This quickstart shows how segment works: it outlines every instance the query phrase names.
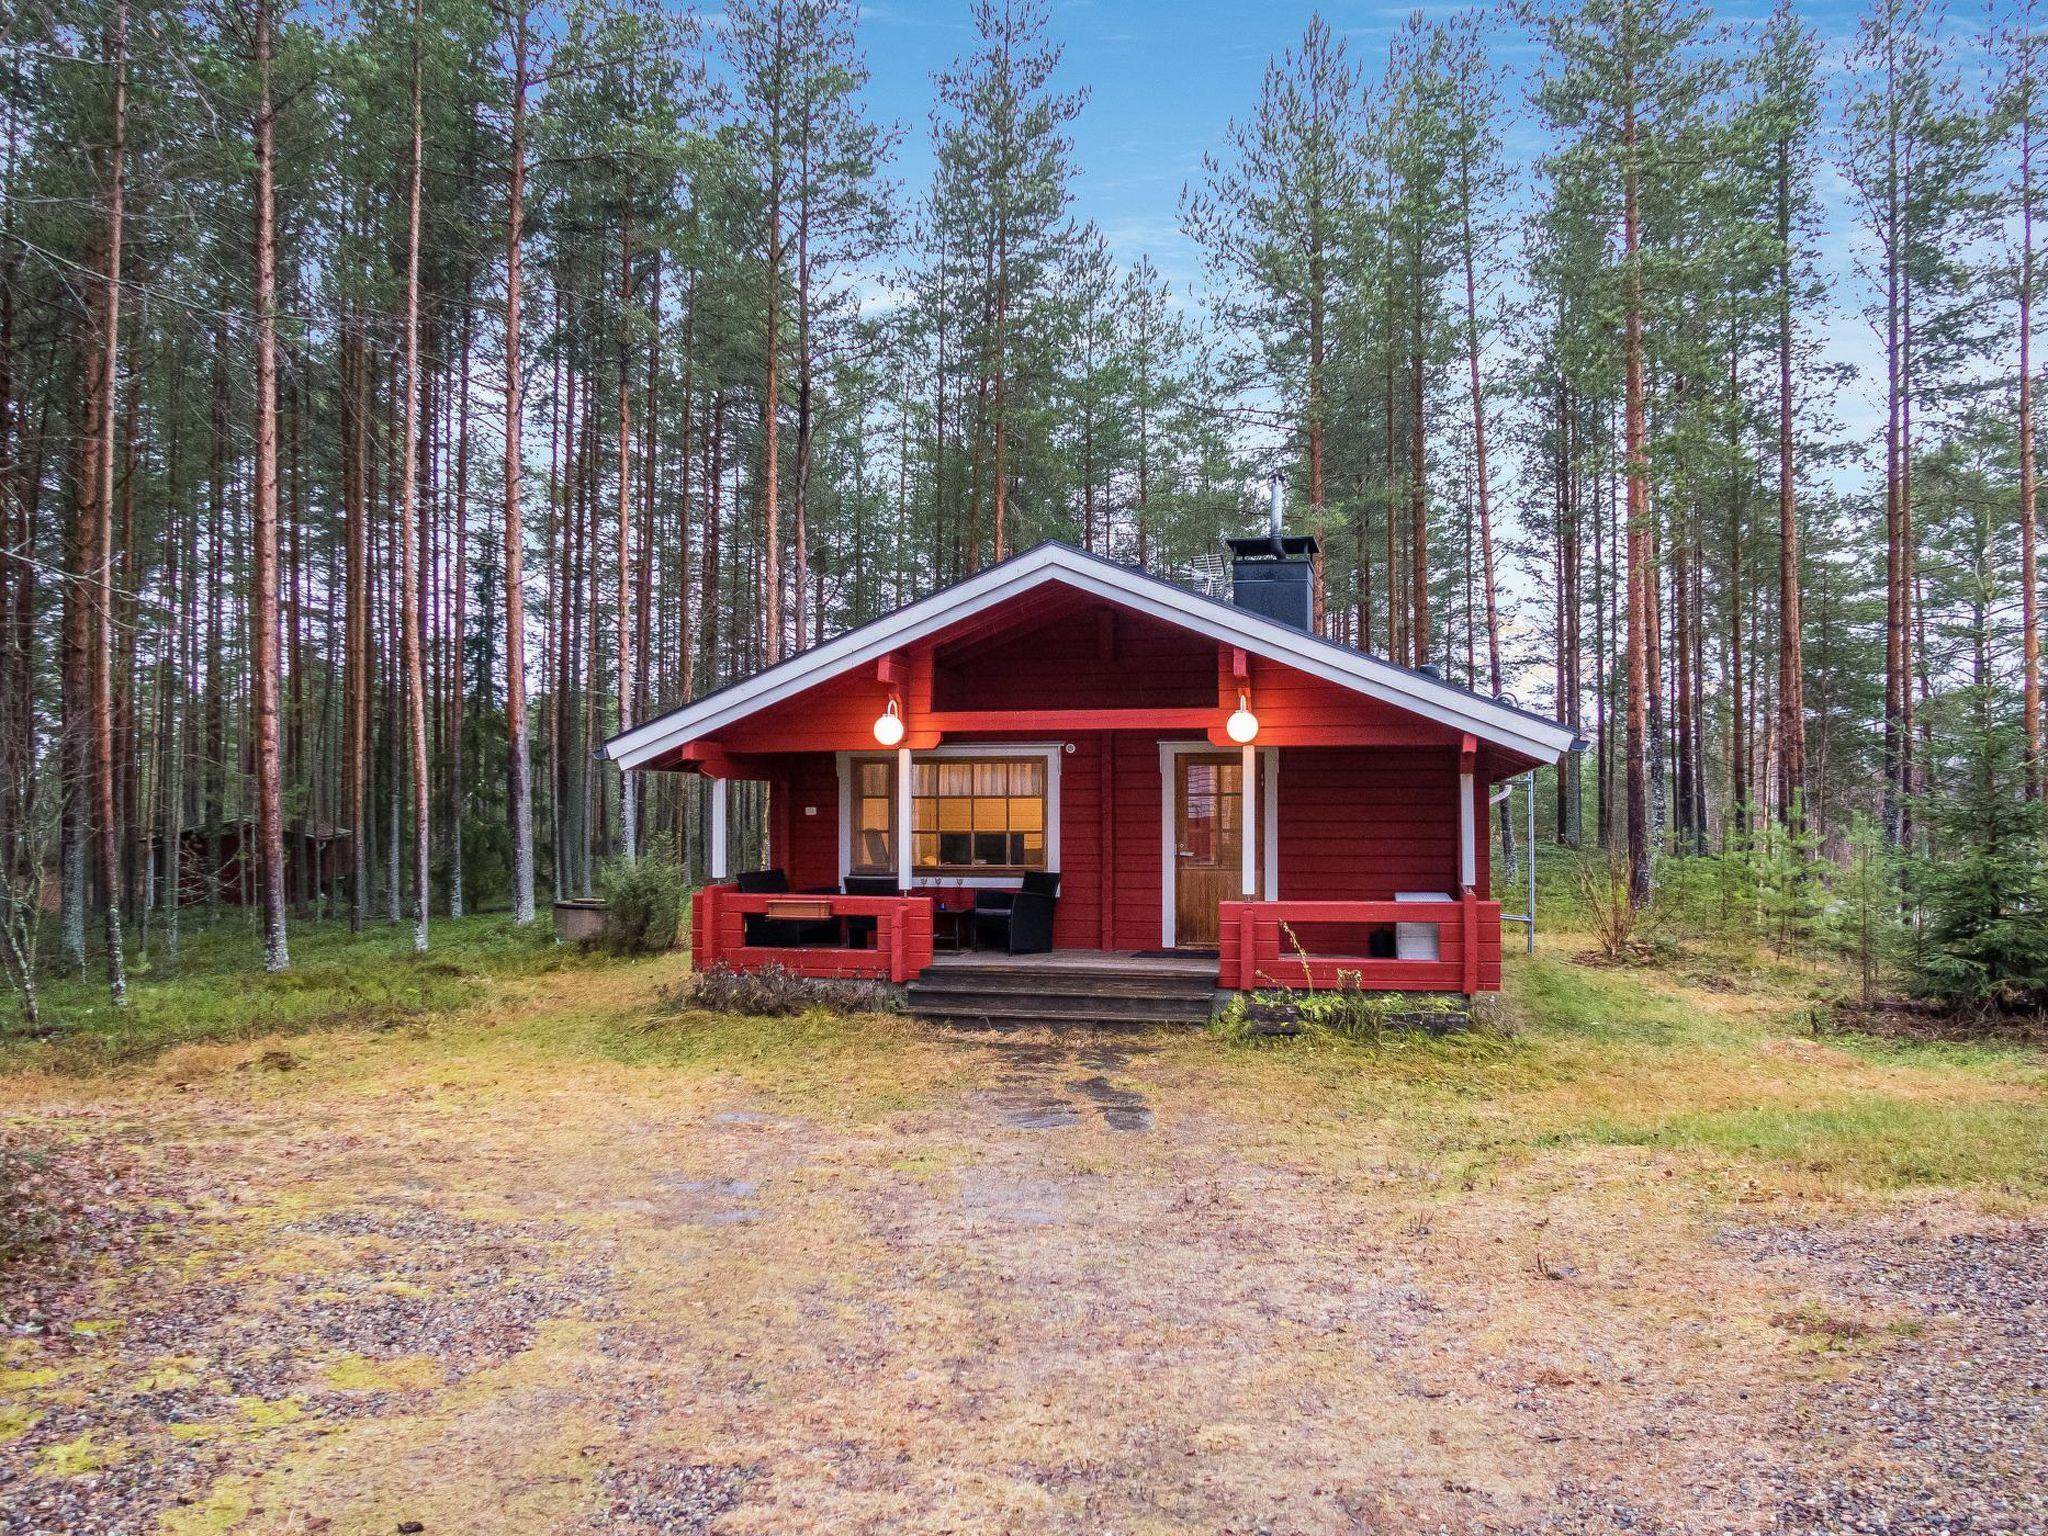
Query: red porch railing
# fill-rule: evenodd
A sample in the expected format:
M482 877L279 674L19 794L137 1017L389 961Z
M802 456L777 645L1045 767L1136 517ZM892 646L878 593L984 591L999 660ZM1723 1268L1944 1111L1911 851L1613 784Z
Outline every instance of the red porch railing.
M757 969L775 963L798 975L823 979L870 979L906 983L931 964L933 953L933 905L930 898L742 893L732 884L702 886L692 897L692 959L699 974L721 962L734 969ZM794 907L805 908L803 916L873 919L875 926L873 947L822 945L763 946L746 943L747 917L767 917Z
M1278 986L1326 990L1354 986L1364 990L1474 992L1500 988L1501 906L1467 892L1461 899L1441 902L1348 901L1225 902L1221 904L1219 986L1246 991ZM1437 926L1437 960L1390 959L1366 956L1361 935L1358 954L1325 952L1330 930L1423 923Z

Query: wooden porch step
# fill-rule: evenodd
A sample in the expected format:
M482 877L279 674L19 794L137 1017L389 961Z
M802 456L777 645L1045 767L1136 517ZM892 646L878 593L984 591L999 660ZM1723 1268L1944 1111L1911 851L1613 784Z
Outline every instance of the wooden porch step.
M1210 1017L1206 1009L1198 1016L1163 1016L1156 1011L1130 1016L1110 1016L1085 1008L1057 1011L1043 1007L1027 1008L1020 1006L1003 1010L960 1011L931 1010L913 1003L911 1013L923 1022L968 1028L1086 1028L1134 1031L1160 1026L1194 1029L1204 1026Z
M1064 954L1054 957L948 957L929 968L907 988L910 1012L926 1020L959 1024L1134 1027L1158 1023L1198 1026L1209 1019L1216 978L1209 964L1106 955L1096 958Z
M928 989L914 983L908 991L911 1011L921 1016L972 1017L1008 1016L1025 1013L1071 1019L1091 1019L1148 1022L1206 1022L1211 1012L1211 993L1138 995L1121 994L998 992L957 989Z

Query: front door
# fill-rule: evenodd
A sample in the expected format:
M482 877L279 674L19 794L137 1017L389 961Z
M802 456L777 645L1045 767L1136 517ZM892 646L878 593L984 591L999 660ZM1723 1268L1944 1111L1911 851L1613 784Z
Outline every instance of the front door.
M1175 756L1175 797L1174 822L1175 944L1179 947L1215 947L1219 938L1219 903L1240 891L1244 832L1242 762L1238 755L1181 753Z

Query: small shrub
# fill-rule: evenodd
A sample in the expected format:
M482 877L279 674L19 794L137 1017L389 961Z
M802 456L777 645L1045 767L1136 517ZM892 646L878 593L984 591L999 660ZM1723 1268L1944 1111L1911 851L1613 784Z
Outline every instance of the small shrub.
M720 962L701 974L686 988L665 990L662 1002L674 1012L687 1008L760 1017L793 1016L816 1010L843 1015L896 1011L898 1001L889 989L877 982L820 979L801 976L776 963L753 970L736 970Z
M1911 984L1917 994L1956 1008L1987 1008L2017 1013L2048 1011L2048 829L2048 803L2027 795L2018 733L2009 722L1990 722L1987 709L1982 724L1959 755L1970 771L1951 790L1916 801L1932 852L1908 865L1906 887L1920 909L1911 954Z
M597 942L606 952L621 956L661 953L675 946L684 908L685 884L682 869L667 856L650 855L633 860L613 858L600 865L597 883L608 908L605 929Z
M1820 932L1824 942L1849 965L1864 1010L1876 1005L1881 987L1902 947L1898 862L1885 841L1881 826L1867 817L1856 816L1849 826L1846 860L1832 868L1829 905L1822 917Z
M1643 911L1630 898L1628 865L1621 855L1611 852L1603 861L1590 858L1581 862L1577 872L1581 893L1603 956L1613 962L1626 958L1636 947L1636 930Z

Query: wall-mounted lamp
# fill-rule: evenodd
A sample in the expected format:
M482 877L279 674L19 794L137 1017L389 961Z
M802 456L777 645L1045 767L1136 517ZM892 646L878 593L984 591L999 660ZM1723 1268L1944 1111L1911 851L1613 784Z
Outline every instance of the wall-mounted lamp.
M1232 741L1240 745L1247 745L1255 740L1259 727L1257 717L1249 710L1247 695L1241 691L1238 708L1227 718L1226 733Z
M900 744L905 734L905 725L901 717L896 699L892 696L888 701L884 714L875 719L873 733L878 744L892 749Z

